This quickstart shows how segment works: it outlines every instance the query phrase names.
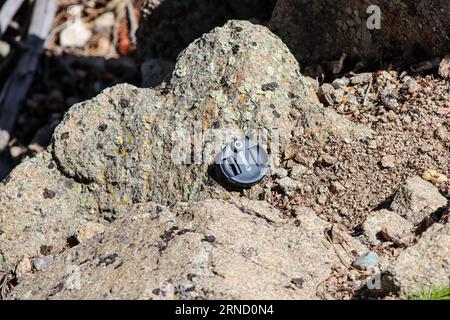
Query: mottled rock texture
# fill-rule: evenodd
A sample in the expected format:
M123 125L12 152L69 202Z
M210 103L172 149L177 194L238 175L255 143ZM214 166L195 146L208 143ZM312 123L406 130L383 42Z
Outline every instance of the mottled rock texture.
M365 236L370 243L376 243L377 241L382 235L383 230L389 229L393 234L400 237L401 236L409 233L413 230L414 226L413 224L396 213L385 209L372 213L374 214L369 215L363 224L362 229Z
M115 221L101 237L76 246L59 255L45 271L26 275L20 281L11 298L26 299L118 299L212 299L317 299L317 285L327 278L333 266L339 266L340 262L330 243L325 241L324 233L329 224L317 218L314 212L307 209L303 210L298 223L283 219L279 211L264 202L233 199L229 201L213 200L176 205L172 210L150 203L130 207L127 214Z
M84 186L63 175L58 169L49 152L45 152L18 167L12 174L1 183L0 190L0 269L4 271L13 269L24 258L34 257L45 254L62 252L68 245L67 240L79 225L95 218L90 212L97 209L94 199L86 190Z
M330 143L366 145L377 134L365 125L350 122L330 108L325 108L320 104L310 81L300 73L297 61L280 39L263 26L241 21L230 21L223 27L214 29L189 45L179 56L170 81L154 89L141 89L125 84L109 88L93 99L73 106L56 129L50 147L39 156L18 166L0 186L0 272L13 274L16 285L8 297L20 299L69 298L191 299L196 298L265 299L321 298L324 290L318 289L337 270L348 267L368 249L348 233L318 217L317 212L296 204L293 216L265 201L257 201L266 190L266 181L242 192L222 187L211 169L214 159L205 156L218 154L226 141L220 133L227 132L227 138L252 134L259 129L278 142L277 148L268 148L272 169L276 169L278 153L291 160L299 155L301 163L317 162L323 167L339 169L339 159L331 155L312 156L304 161L301 152L292 147L296 135L306 138L311 148L317 149ZM448 234L447 225L441 230L429 229L414 247L431 256L433 269L427 269L421 261L415 274L427 279L437 274L436 282L441 281L443 272L448 272L448 253L440 247L445 238L437 244L426 239ZM397 192L399 207L393 208L406 218L429 210L428 199L416 185L408 183L404 192ZM350 174L334 186L336 191L343 189ZM391 274L400 286L401 277L396 268Z
M300 74L298 64L285 45L264 27L245 22L232 21L196 40L180 55L170 82L156 89L141 89L125 84L109 88L93 99L73 106L56 129L49 149L38 157L17 167L0 188L0 241L1 269L6 272L20 269L16 276L23 289L17 288L16 297L88 297L169 298L173 297L258 298L314 298L316 285L331 273L331 265L340 261L325 236L325 228L329 226L309 212L299 215L300 228L282 220L280 212L265 202L244 203L239 194L224 188L210 176L211 160L201 159L196 165L176 162L191 157L194 124L204 132L209 129L226 130L229 139L263 129L280 140L279 152L283 154L289 147L293 131L300 126L320 143L331 137L338 139L365 139L374 133L366 127L354 124L319 104L309 81ZM26 279L30 260L49 255L55 256L53 263L45 268L45 273L32 273L30 283ZM137 203L154 208L155 204L173 206L137 211L155 218L141 220L132 214ZM206 143L200 147L216 155L225 143L218 136L216 144ZM341 252L365 251L356 242ZM111 223L107 228L91 228L106 221ZM201 275L196 279L185 270L190 270ZM168 291L164 288L172 283L177 285ZM188 288L197 280L196 291ZM77 274L81 269L81 291ZM160 217L160 211L172 211ZM347 256L348 264L355 257Z
M442 56L450 52L450 24L447 19L450 11L450 4L449 0L423 1L397 0L346 0L342 1L324 0L279 0L275 8L269 25L272 31L279 35L294 53L300 63L320 62L327 60L339 59L344 52L352 59L375 60L397 57L412 57L415 52L430 56ZM372 5L377 5L381 10L381 24L380 29L368 30L366 23L373 12L367 13L367 9Z
M423 289L427 289L435 287L450 286L450 224L434 224L424 233L416 244L403 251L394 263L387 271L390 276L386 278L392 283L387 283L402 294L418 292Z

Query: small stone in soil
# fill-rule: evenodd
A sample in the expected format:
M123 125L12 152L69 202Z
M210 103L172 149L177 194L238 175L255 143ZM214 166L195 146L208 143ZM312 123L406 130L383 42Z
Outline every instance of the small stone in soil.
M336 164L337 160L338 159L334 157L329 155L322 155L320 159L323 164L327 166L330 166Z
M291 170L290 177L295 180L300 180L305 173L306 175L306 171L307 173L308 168L302 165L294 165L292 169Z
M281 168L276 168L273 172L273 173L277 178L281 179L287 177L288 173L286 169L279 167Z
M288 195L292 195L298 188L298 183L290 178L288 177L286 177L279 180L278 179L278 183L283 192Z
M54 259L54 257L50 255L49 256L45 256L38 258L33 261L33 267L37 270L41 270L53 263Z
M325 205L327 201L327 197L325 195L321 194L320 194L317 199L317 202L322 205Z
M369 83L372 79L372 73L361 73L354 76L350 79L351 83L355 85L360 84L364 84Z
M344 77L345 78L340 78L333 81L332 84L335 89L345 89L349 85L350 81L349 79Z
M395 156L391 155L387 155L387 156L382 157L381 162L381 166L384 168L391 168L395 167Z
M361 270L366 270L374 267L378 265L380 259L377 253L371 251L357 258L353 264L354 267Z

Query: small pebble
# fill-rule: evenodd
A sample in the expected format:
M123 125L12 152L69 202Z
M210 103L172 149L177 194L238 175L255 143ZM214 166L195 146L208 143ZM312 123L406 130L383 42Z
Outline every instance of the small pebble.
M300 165L294 165L290 173L290 177L295 180L300 180L304 174L305 175L307 173L308 169L306 166Z
M333 86L328 83L324 83L320 88L319 90L319 94L323 95L327 94L331 94L335 91Z
M273 173L277 178L281 179L287 177L288 173L287 170L281 167L280 168L276 168Z
M445 175L440 173L433 169L426 169L422 175L422 177L423 179L432 183L436 185L439 185L447 182L449 180L448 179Z
M346 189L341 183L337 181L333 181L330 188L333 193L339 193L345 191Z
M348 97L348 101L349 105L351 105L353 107L360 105L359 104L356 96L352 94L349 94ZM356 110L356 108L352 109L355 110Z
M317 199L317 202L322 205L325 205L327 201L327 197L323 194L320 194Z
M411 94L415 93L416 92L420 89L420 86L415 79L412 78L408 80L403 84L402 89L406 91Z
M386 109L391 110L397 110L399 104L397 100L389 90L384 90L380 93L380 97L381 101L386 108Z
M350 80L349 79L344 77L344 78L335 79L332 84L332 86L336 89L346 89L350 82Z
M360 84L364 84L369 83L372 79L372 73L361 73L354 76L350 79L352 85L353 84L355 85Z
M427 153L433 150L433 146L428 144L424 144L419 148L421 149L419 149L421 153Z
M378 146L377 142L374 140L372 140L368 142L368 148L371 149L376 149Z
M81 19L82 6L72 5L74 6L69 7L68 12L73 18L61 32L60 35L60 43L62 47L78 47L80 48L85 47L92 35L91 31Z
M109 31L113 26L115 21L115 16L113 12L107 12L102 14L97 18L95 19L94 24L94 29L96 32L100 32L100 33Z
M333 165L337 163L337 158L329 155L322 155L321 158L321 162L326 165L329 166Z
M54 257L50 255L49 256L45 256L41 257L38 258L33 261L33 267L37 270L41 270L53 263L54 259Z
M343 102L345 94L345 91L341 89L338 89L333 91L332 96L333 99L336 104L341 104Z
M286 177L279 180L278 179L278 183L283 192L288 195L292 195L298 188L298 183L290 178L288 177Z
M381 166L384 168L391 168L395 167L395 156L391 155L387 155L387 156L382 157L381 162Z
M362 270L366 270L374 267L378 265L380 259L377 253L371 251L359 257L354 261L353 266L358 269Z
M16 276L19 278L20 278L27 273L31 272L32 270L32 266L30 260L27 258L25 258L21 260L16 267L15 272Z

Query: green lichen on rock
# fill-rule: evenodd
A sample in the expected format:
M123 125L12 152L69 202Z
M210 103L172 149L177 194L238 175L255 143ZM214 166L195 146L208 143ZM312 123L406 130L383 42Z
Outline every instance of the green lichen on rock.
M183 200L199 199L208 195L208 163L186 165L174 163L173 155L180 142L186 143L186 148L192 147L189 138L192 133L194 124L198 122L201 130L227 130L234 136L247 134L252 130L271 130L275 127L281 134L281 145L287 145L291 138L291 132L296 125L290 117L291 110L300 105L311 105L310 113L322 112L316 96L307 80L300 74L298 64L285 45L264 27L245 22L233 21L221 28L217 28L195 41L185 49L178 59L173 76L166 89L143 90L127 85L122 85L111 88L92 100L78 105L70 110L54 134L54 155L62 171L78 180L97 183L99 187L100 208L109 212L119 204L127 205L152 199L165 204Z
M316 298L315 289L319 280L327 277L331 271L330 261L339 262L333 250L323 244L325 223L310 212L303 213L305 243L299 242L297 228L287 223L274 222L274 215L282 214L263 201L243 205L239 194L228 191L209 176L210 160L192 164L174 161L174 156L190 157L194 129L212 134L202 147L217 155L224 142L214 145L215 132L222 131L229 137L246 135L253 130L278 130L281 154L290 147L294 130L305 127L322 142L333 136L337 139L363 139L374 133L366 127L357 126L320 104L310 81L301 74L296 60L280 39L264 27L241 21L230 21L223 27L215 29L189 45L179 57L170 82L155 89L141 89L124 84L109 88L93 99L76 105L71 108L55 131L52 144L46 152L16 168L0 188L0 252L4 271L14 270L19 262L50 253L69 259L66 255L76 254L90 256L96 245L70 249L72 238L83 224L104 218L111 223L110 239L105 242L104 251L121 250L129 275L120 270L106 273L100 268L95 270L100 277L95 286L78 292L84 297L99 297L105 286L116 289L126 282L130 289L122 297L157 297L146 289L152 287L156 290L169 274L154 271L158 263L165 268L172 265L172 276L182 284L186 265L196 265L195 272L205 272L198 288L205 288L208 297L223 297L246 298L255 297ZM163 221L144 220L142 226L133 221L134 207L144 205L157 206L156 212L175 210L175 214L165 217ZM157 249L144 243L158 243L162 240L156 231L174 227L186 232L177 235L173 244L163 244L171 250L157 262L154 254ZM43 291L24 291L33 283L23 279L24 290L17 288L17 297L50 297L54 283L38 274ZM129 247L135 240L148 251L143 283L135 274L141 263ZM211 231L223 244L217 251L203 240ZM254 261L250 258L255 235L264 243ZM243 278L255 267L259 270L246 287L242 287ZM214 268L205 264L215 258L217 273L226 275L225 279L211 275ZM56 259L55 270L61 276L67 260ZM287 268L281 272L278 265L257 267L262 263L268 263L273 258ZM287 289L298 271L300 280L294 289ZM243 235L235 237L234 228L242 224ZM230 265L229 252L234 252L235 261ZM262 291L268 278L271 290ZM192 214L196 220L191 223L184 223ZM188 147L189 152L184 153L180 145ZM76 290L68 295L78 297ZM174 257L182 251L182 257ZM145 214L152 215L150 208ZM293 117L293 112L302 116Z

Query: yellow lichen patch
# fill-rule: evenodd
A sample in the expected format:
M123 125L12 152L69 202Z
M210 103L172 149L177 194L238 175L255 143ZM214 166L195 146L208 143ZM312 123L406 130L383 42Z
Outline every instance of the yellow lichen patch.
M248 97L245 95L239 95L238 98L238 103L247 103L248 101Z
M423 179L432 183L436 185L438 185L446 183L448 180L447 176L433 169L428 169L423 172L422 177Z
M126 155L127 153L127 152L126 148L122 146L120 149L120 154L123 159Z
M203 131L208 130L211 126L210 120L209 122L208 119L204 119L202 123L202 129Z
M344 103L348 103L349 99L347 95L346 95L342 98L342 102Z
M103 184L105 181L105 177L103 173L102 175L100 175L97 179L98 183Z
M281 83L288 85L292 84L292 81L289 79L291 78L289 78L284 75L282 75L281 79Z
M148 174L146 180L145 187L146 191L150 191L151 189L151 176L152 175Z
M120 136L116 136L118 137L115 137L114 141L116 145L122 145L123 143L123 138Z

